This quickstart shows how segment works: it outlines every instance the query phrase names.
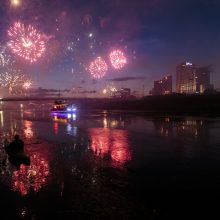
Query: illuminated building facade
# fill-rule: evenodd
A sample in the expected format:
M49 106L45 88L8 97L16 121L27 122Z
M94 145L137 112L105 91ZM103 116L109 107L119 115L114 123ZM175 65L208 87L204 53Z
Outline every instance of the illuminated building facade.
M208 66L202 67L196 67L196 65L188 62L184 63L181 63L177 65L176 70L176 92L178 93L182 93L191 94L198 93L202 94L206 90L211 88L212 87L210 83L210 69Z
M155 81L154 82L154 86L152 90L152 94L155 95L162 95L171 94L172 92L172 77L171 75L167 75L169 76L165 76L163 79Z

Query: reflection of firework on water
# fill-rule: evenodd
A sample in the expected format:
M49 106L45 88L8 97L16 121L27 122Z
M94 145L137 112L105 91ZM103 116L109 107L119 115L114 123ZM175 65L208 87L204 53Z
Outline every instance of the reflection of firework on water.
M35 192L38 192L42 186L46 184L46 178L49 174L49 167L48 163L44 158L37 154L35 154L30 158L31 162L30 166L28 167L21 165L19 170L13 172L12 180L13 184L13 190L15 191L19 191L22 195L26 195L29 191L31 187L33 188Z
M108 67L106 63L101 57L97 57L93 62L92 61L89 67L89 70L92 76L97 79L102 78L106 73L108 69Z
M8 45L14 53L25 59L30 61L32 64L32 62L36 62L38 58L40 58L45 50L45 43L42 38L41 35L33 26L29 25L27 27L23 24L19 22L16 22L13 26L9 28L8 33L10 40L8 43Z
M118 69L120 69L124 67L127 62L127 60L122 51L119 50L115 50L111 52L109 56L111 64L112 64L113 68Z
M91 146L90 146L92 150L95 154L96 155L100 157L105 157L107 156L111 158L112 162L116 162L118 166L123 166L127 161L131 160L131 156L128 132L123 130L117 129L113 130L109 128L107 128L111 126L107 124L109 123L111 124L111 120L106 119L107 126L106 128L90 128L88 131L90 138L91 142Z
M24 130L24 134L27 139L29 139L33 137L34 133L32 128L33 126L33 122L26 120L24 122L24 128L25 126Z

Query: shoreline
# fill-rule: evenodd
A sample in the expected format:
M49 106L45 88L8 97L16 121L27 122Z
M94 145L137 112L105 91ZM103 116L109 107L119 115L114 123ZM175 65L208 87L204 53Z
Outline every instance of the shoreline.
M202 115L215 116L220 116L220 94L191 95L173 94L172 95L156 96L147 96L140 99L118 99L88 98L58 98L64 100L68 103L72 103L76 105L78 109L83 111L90 110L116 111L137 112L143 113L149 115L156 115L160 114L171 115L187 115L198 116ZM19 98L1 99L2 103L18 102L22 101L27 102L36 102L37 105L44 103L52 104L57 98L51 98L27 97L25 98ZM50 108L47 109L50 110Z

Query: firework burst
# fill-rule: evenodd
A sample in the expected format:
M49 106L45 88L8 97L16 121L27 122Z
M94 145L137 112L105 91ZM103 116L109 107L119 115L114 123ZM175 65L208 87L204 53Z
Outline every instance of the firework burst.
M5 54L0 53L0 66L4 67L5 66L9 64L9 57L5 56Z
M108 67L106 63L101 57L97 57L93 62L92 61L89 67L89 70L92 76L97 79L102 78L106 73L108 69Z
M45 50L45 42L42 38L41 34L32 26L30 25L26 26L20 22L16 22L13 26L9 28L8 33L9 38L10 36L10 40L7 44L12 51L12 52L25 59L31 62L31 63L35 62L41 57Z
M3 73L0 73L0 86L3 87L7 87L9 89L9 93L11 94L14 88L17 87L18 87L23 84L25 76L18 70L12 69L9 70Z
M22 86L23 88L27 90L28 89L30 88L32 84L31 80L28 80L24 81L24 82Z
M0 47L0 67L4 67L9 66L12 62L11 58L6 52L6 48L4 47Z
M113 84L115 83L110 83L104 88L103 93L104 95L108 95L107 94L111 96L116 92L117 92L117 89L115 85Z
M110 61L113 67L113 68L118 69L120 69L124 67L125 65L126 63L127 65L127 60L123 52L119 50L115 50L111 52L109 56Z

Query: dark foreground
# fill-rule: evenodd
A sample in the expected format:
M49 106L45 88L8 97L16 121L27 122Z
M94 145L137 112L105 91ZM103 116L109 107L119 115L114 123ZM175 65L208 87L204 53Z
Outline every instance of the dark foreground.
M6 137L10 138L15 131L19 133L25 142L26 150L31 159L31 166L21 166L19 170L7 160L5 164L1 163L6 156L1 144L0 158L1 160L0 187L1 202L0 219L197 219L203 217L207 219L216 219L220 217L219 211L220 181L220 123L219 118L202 117L152 117L122 112L102 111L80 112L75 116L52 116L46 111L33 109L24 105L22 109L10 108L0 114L1 140Z

